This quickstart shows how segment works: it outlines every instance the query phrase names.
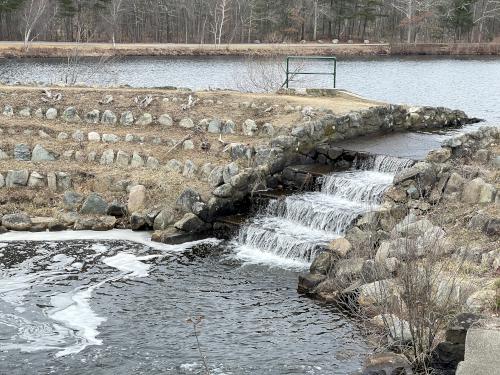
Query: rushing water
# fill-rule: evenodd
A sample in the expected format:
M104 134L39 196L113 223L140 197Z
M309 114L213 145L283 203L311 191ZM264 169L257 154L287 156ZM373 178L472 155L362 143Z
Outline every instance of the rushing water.
M0 242L0 374L18 375L33 374L193 374L204 373L192 326L186 320L192 317L204 316L199 331L200 345L213 374L348 374L359 367L368 348L358 329L339 312L296 295L296 273L285 269L244 264L228 251L213 245L210 256L202 257L200 245L189 244L181 246L157 245L153 248L144 243L112 240L36 241L17 241L20 237L14 235L9 242ZM116 237L128 238L121 231ZM50 238L46 233L39 240Z
M263 213L251 220L241 229L238 237L235 241L235 248L241 257L253 262L269 262L268 257L285 262L308 265L328 242L344 234L354 220L364 213L376 209L385 191L392 183L394 174L412 165L414 161L385 156L377 156L360 164L358 169L335 173L325 177L321 185L320 191L293 195L271 201Z
M405 103L419 105L446 106L466 111L469 115L500 123L500 58L473 57L469 58L425 57L377 57L368 59L351 58L351 59L340 58L338 65L338 87L347 89L369 98L395 103ZM218 88L239 88L247 86L249 76L255 76L262 68L276 71L278 75L283 74L277 66L282 60L256 58L251 60L241 57L139 57L114 60L103 66L95 59L82 59L77 66L67 66L65 59L26 59L0 60L0 81L15 82L36 82L50 83L63 81L70 76L80 82L103 85L112 84L128 84L135 87L178 86L197 89ZM333 78L326 76L303 76L294 86L314 87L318 86L331 87ZM330 63L316 63L303 69L319 71L331 71ZM277 78L284 81L284 77Z

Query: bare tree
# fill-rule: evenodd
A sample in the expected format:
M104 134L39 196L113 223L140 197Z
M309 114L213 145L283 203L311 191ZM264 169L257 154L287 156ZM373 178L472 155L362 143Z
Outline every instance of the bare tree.
M414 24L419 20L418 16L422 13L429 12L440 3L440 0L391 0L391 6L399 12L405 17L404 23L407 27L407 42L408 44L412 43L413 32L414 28Z
M24 5L22 15L22 27L24 46L28 51L30 42L37 37L37 35L33 36L32 35L34 29L38 24L43 15L44 15L49 3L49 0L28 0Z
M211 31L214 37L214 43L216 46L220 46L225 23L227 20L231 0L214 0L211 5L211 14L212 18L211 27Z
M119 24L119 21L121 13L124 12L123 0L110 0L108 7L108 15L103 15L104 20L109 24L111 28L113 48L117 47L116 46L116 38L117 28Z

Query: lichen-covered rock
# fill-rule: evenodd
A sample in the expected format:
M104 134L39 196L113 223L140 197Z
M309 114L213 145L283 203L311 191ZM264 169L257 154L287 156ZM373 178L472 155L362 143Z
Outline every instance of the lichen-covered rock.
M19 115L22 117L31 117L31 108L27 107L22 108L19 112Z
M120 141L120 139L117 135L113 134L103 134L102 137L102 141L108 143L116 143Z
M160 165L159 161L155 158L150 156L149 158L148 156L146 163L146 167L150 169L157 169L161 166Z
M99 121L100 115L100 111L96 109L95 109L86 113L84 118L86 123L93 124L97 124Z
M207 131L210 133L212 133L216 134L221 133L221 121L218 119L213 119L209 122Z
M11 117L14 115L14 111L12 107L13 106L7 105L5 106L4 107L3 112L2 112L4 116Z
M58 112L56 108L50 108L46 110L45 117L49 120L53 120L57 118L58 114Z
M183 169L183 164L177 160L175 159L170 159L166 164L166 168L170 171L180 173L182 173Z
M130 190L127 207L129 212L134 212L139 211L145 208L146 200L147 196L146 193L146 189L144 185L135 185Z
M120 124L125 126L129 126L133 125L134 121L134 117L132 112L130 111L126 111L122 113L120 117Z
M14 148L14 159L20 161L30 161L31 159L31 152L30 147L26 144L16 144Z
M274 136L275 132L275 130L272 124L268 123L266 123L262 125L261 132L264 135L270 136L270 137Z
M239 172L239 167L237 163L233 162L225 166L223 170L223 179L224 183L230 183L232 177L238 174Z
M224 179L223 175L224 167L223 167L218 166L213 169L208 177L208 182L211 187L214 188L223 184L224 183Z
M77 111L75 107L69 107L65 109L62 115L62 119L67 122L71 123L75 123L80 121L80 118Z
M142 157L136 152L134 152L131 160L130 165L135 168L140 168L144 166L144 161Z
M101 136L96 132L89 132L87 137L89 142L100 142L101 140Z
M55 161L57 156L53 153L45 149L42 145L38 144L34 147L32 154L31 161L34 162Z
M117 153L115 162L116 164L117 165L121 167L126 167L129 165L130 159L130 155L127 153L121 150L120 149Z
M115 114L115 113L110 110L105 110L102 115L101 119L101 123L106 124L113 125L117 123L117 117Z
M194 190L190 188L187 188L181 193L176 202L176 207L180 209L181 211L186 212L193 212L193 208L196 203L202 202L202 200L200 194Z
M193 178L196 174L197 170L197 166L196 165L193 161L187 159L184 165L183 171L182 173L184 177L189 178Z
M101 165L109 165L113 164L115 155L114 150L110 149L104 151L101 157L100 162Z
M444 147L436 150L430 151L426 158L427 161L437 163L443 163L449 160L452 154L451 149L449 148Z
M9 170L6 177L5 184L7 188L12 188L26 186L29 178L29 171L25 169L23 170Z
M221 131L221 133L226 134L232 134L236 133L236 124L231 120L226 120L222 126Z
M257 125L255 121L250 119L247 119L243 124L243 134L247 136L253 136L257 134L258 129Z
M64 206L67 210L74 211L78 210L84 198L82 195L77 193L73 191L66 191L63 196L63 202Z
M179 126L183 128L190 129L195 127L193 120L190 118L184 118L179 122Z
M153 118L151 114L147 113L144 113L140 115L136 121L136 125L141 126L145 126L149 125L153 122Z
M163 126L166 127L170 127L173 125L173 121L170 115L166 114L162 114L158 119L158 123Z

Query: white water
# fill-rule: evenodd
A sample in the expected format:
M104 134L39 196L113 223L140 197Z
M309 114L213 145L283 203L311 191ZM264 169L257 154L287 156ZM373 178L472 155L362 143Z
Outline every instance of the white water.
M384 156L377 156L354 164L361 168L344 172L334 173L322 179L320 191L293 195L270 202L264 213L250 220L241 230L235 242L237 257L247 262L272 264L288 268L306 268L315 257L330 241L343 235L356 219L365 213L377 208L381 201L383 194L392 183L394 174L412 165L414 161Z
M120 251L111 256L104 256L111 249L104 243L95 243L90 246L91 254L87 256L84 263L92 262L113 268L114 272L106 272L106 277L99 277L101 273L82 281L83 285L67 290L64 286L75 274L79 276L83 263L66 254L51 253L53 247L49 245L41 245L36 255L28 258L14 267L3 270L0 256L0 298L4 303L0 311L0 325L6 327L11 335L9 342L0 341L0 350L19 350L23 352L32 352L44 350L57 350L55 356L59 357L79 353L90 345L102 345L104 341L99 336L99 327L107 318L98 314L92 307L93 293L107 283L125 279L148 277L151 265L145 262L154 258L161 258L169 253L183 251L200 242L218 242L214 240L193 242L180 245L165 245L151 242L146 235L130 231L115 230L108 232L11 233L0 236L0 254L6 251L8 242L35 241L106 240L127 240L146 245L157 250L161 250L161 254L145 255L136 255L126 251ZM31 295L35 290L48 283L59 280L63 291ZM34 306L26 301L34 298L48 301L41 303L44 307L42 316L33 316ZM37 263L46 261L50 262L45 266L49 270L37 271Z

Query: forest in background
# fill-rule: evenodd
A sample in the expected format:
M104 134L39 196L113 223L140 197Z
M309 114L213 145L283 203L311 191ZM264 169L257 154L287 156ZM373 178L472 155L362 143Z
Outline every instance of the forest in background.
M302 41L345 42L382 42L401 43L438 42L483 42L498 41L500 33L500 0L0 0L0 40L43 41L133 43L186 43L209 44L244 43L294 43Z

